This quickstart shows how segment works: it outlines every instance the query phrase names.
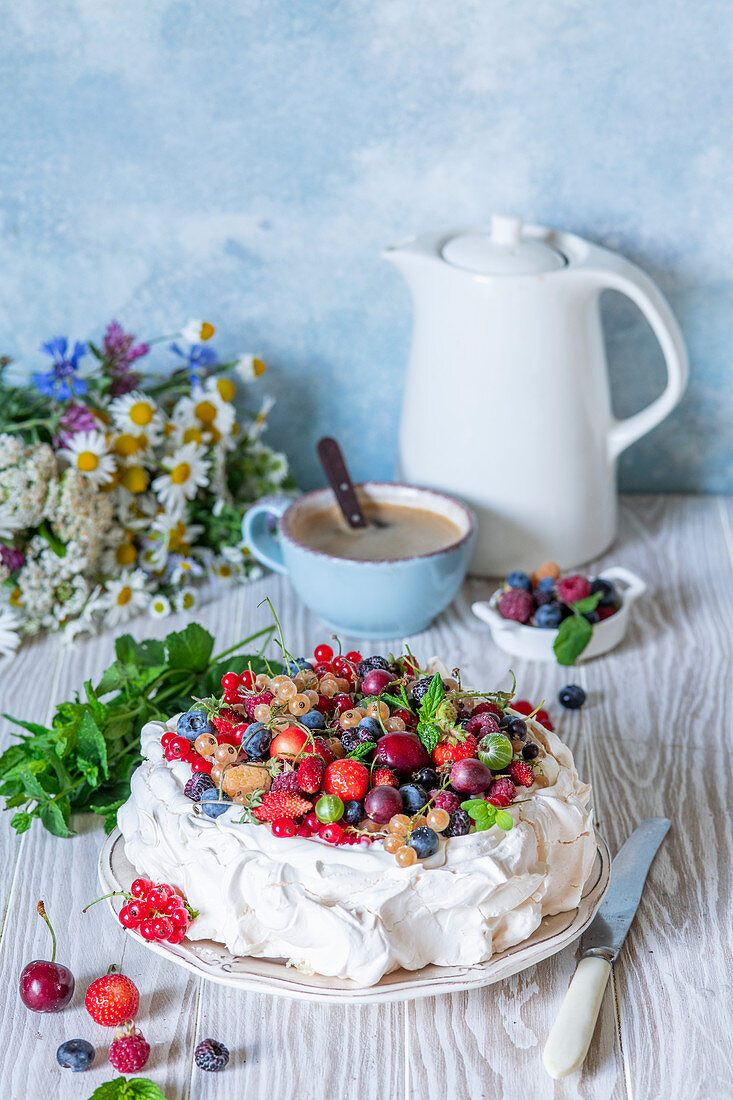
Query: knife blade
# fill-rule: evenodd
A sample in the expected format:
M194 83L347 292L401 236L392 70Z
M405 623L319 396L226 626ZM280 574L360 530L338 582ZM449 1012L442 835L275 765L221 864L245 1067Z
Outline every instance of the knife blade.
M557 1079L566 1076L579 1068L585 1058L595 1027L613 961L617 958L638 908L650 866L671 824L667 818L650 818L643 822L629 837L612 862L610 886L594 919L580 941L581 958L546 1043L543 1054L543 1063L550 1076Z

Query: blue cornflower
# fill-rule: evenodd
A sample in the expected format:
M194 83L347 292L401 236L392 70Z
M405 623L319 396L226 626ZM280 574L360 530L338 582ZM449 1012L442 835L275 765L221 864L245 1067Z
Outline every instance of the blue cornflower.
M170 344L170 350L186 361L189 371L189 382L194 387L201 385L201 378L206 372L206 368L216 363L218 359L215 349L207 345L199 344L192 344L186 349L181 348L177 343Z
M32 381L42 395L67 400L73 396L85 395L87 389L87 382L77 376L79 361L87 352L86 344L75 341L72 352L68 354L68 341L66 337L58 336L41 345L40 350L52 358L55 365L47 372L33 372Z

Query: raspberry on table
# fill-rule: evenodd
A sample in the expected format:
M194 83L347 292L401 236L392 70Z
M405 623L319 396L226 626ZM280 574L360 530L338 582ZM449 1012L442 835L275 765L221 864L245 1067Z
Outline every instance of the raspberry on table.
M150 1053L150 1045L145 1039L143 1035L135 1030L133 1025L132 1034L122 1034L111 1043L109 1050L108 1059L115 1069L124 1074L137 1072L145 1066Z

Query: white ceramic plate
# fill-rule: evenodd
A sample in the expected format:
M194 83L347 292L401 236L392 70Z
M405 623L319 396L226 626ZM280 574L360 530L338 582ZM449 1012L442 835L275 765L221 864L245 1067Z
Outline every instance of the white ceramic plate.
M377 985L363 988L343 979L305 975L282 960L234 956L223 945L207 940L185 940L178 945L149 942L130 932L149 949L201 976L235 988L251 990L299 999L336 1003L380 1003L431 996L485 986L506 978L556 953L580 936L596 913L610 880L610 855L604 840L596 833L597 845L596 857L578 909L545 918L530 938L483 963L472 966L443 967L431 965L416 971L399 970L385 976ZM116 828L107 839L100 855L99 875L104 894L113 890L128 889L137 874L125 856L122 834ZM114 898L109 901L115 916L122 904L122 899Z
M511 655L533 660L556 662L553 646L557 635L557 630L542 629L502 618L495 606L503 590L498 588L489 601L477 601L472 606L472 611L480 619L489 625L494 643L500 648ZM646 584L637 575L621 566L605 569L599 576L615 583L621 600L621 606L615 614L594 625L590 642L578 659L584 662L609 651L622 641L627 629L632 605L646 590Z

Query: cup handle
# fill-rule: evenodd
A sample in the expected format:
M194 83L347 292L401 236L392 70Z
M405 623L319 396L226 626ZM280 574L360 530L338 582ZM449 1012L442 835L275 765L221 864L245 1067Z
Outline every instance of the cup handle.
M251 506L244 515L242 521L242 531L243 537L254 556L263 564L274 571L283 574L287 572L280 543L271 529L268 521L272 518L280 519L293 502L291 497L278 495L264 497Z
M637 599L647 591L647 585L639 576L622 566L614 566L603 570L598 576L602 579L606 579L610 581L621 581L627 586L623 593L623 601L629 605Z
M517 629L521 624L512 620L504 619L488 601L477 601L472 604L472 612L478 618L489 625L493 629L503 631L512 631Z

